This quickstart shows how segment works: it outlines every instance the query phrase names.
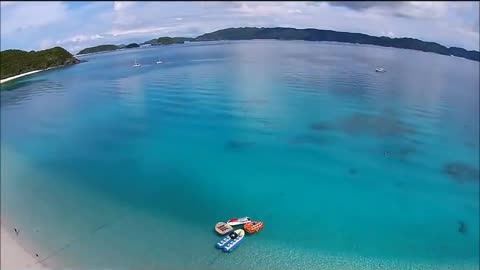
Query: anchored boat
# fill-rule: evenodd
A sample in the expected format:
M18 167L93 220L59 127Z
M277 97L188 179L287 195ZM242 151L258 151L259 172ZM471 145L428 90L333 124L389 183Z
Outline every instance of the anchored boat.
M237 229L229 235L230 239L231 239L227 244L223 246L223 251L226 252L231 252L239 246L243 239L245 235L245 233L243 229Z
M263 222L255 221L251 222L249 222L244 225L244 230L251 234L255 233L259 231L264 228Z
M223 235L224 235L232 231L233 229L234 228L226 223L222 222L218 222L215 226L215 230L218 234Z
M136 58L134 64L132 67L139 67L142 65L138 63L137 62Z
M243 217L241 218L232 218L226 222L228 223L226 224L233 226L238 225L242 225L251 221L252 220L248 217Z
M223 247L225 246L231 241L233 236L235 236L236 238L236 236L235 232L233 232L231 233L218 242L217 241L216 248L221 249L225 248Z

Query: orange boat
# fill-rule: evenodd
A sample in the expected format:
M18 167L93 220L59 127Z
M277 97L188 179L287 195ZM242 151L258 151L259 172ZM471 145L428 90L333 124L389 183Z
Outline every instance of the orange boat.
M264 228L263 222L255 221L251 222L249 222L244 225L244 230L251 234L255 233L259 231Z

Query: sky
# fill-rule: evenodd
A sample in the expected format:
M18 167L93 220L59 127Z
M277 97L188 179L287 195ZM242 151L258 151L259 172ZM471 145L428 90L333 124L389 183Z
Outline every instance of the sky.
M448 47L453 46L462 47L469 50L479 50L479 2L398 2L352 1L332 2L328 1L306 2L121 2L26 2L0 1L1 24L0 28L0 50L12 49L37 50L60 46L74 53L86 47L104 44L127 44L131 42L141 42L162 36L178 36L195 37L204 33L230 27L281 27L312 28L363 33L376 36L409 37L436 42Z

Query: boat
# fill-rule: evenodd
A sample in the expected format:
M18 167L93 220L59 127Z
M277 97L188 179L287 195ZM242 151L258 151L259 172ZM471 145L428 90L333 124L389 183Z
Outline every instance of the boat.
M249 222L244 225L244 230L251 234L255 233L259 231L264 228L263 222L257 221L252 221L254 222Z
M155 63L158 64L162 64L163 63L160 59Z
M231 237L236 237L236 233L233 232L231 233L218 242L217 241L216 248L219 249L223 249L225 245L226 246L233 238Z
M138 63L137 64L136 58L134 64L132 67L139 67L142 65Z
M243 239L245 235L245 233L243 229L237 229L229 235L231 239L225 246L224 244L223 251L226 252L231 252L239 246Z
M227 221L227 224L233 226L238 225L242 225L246 223L251 221L252 220L248 217L243 217L241 218L232 218Z
M387 72L382 68L378 68L374 71L379 72Z
M223 235L224 235L232 231L233 231L233 227L224 222L218 222L215 226L215 230L218 234Z

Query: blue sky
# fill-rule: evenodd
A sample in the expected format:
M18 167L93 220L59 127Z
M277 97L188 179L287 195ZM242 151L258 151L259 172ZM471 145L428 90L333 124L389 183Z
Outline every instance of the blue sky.
M377 36L410 37L437 42L443 45L463 47L469 49L479 50L479 2L377 2L373 1L355 2L177 2L18 2L1 1L1 27L0 38L1 50L15 48L27 50L36 50L57 46L61 46L74 53L85 47L103 44L117 44L142 41L161 36L186 36L193 37L204 33L229 27L252 26L266 27L277 26L303 28L313 28L364 33Z

